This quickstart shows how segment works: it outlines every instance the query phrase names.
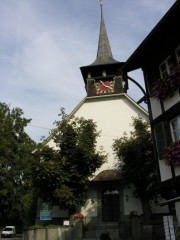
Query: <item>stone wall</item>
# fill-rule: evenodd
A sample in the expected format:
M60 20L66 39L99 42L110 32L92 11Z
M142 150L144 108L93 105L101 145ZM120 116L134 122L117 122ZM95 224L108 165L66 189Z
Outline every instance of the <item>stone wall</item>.
M45 228L29 230L25 230L23 233L23 240L82 240L82 222L78 222L73 226L60 226L57 228Z

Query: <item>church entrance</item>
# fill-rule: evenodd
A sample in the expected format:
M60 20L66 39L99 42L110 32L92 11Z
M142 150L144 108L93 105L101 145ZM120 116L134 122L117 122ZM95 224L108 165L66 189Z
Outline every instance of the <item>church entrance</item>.
M119 194L118 190L114 189L108 189L104 191L103 190L102 197L102 221L105 222L111 222L118 221L119 217Z

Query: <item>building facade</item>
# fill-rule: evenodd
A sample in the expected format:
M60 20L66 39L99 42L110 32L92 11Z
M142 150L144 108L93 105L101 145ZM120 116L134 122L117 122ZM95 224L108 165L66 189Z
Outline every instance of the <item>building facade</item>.
M144 121L149 119L147 111L134 101L127 93L128 87L127 75L122 73L124 62L116 61L113 57L106 30L103 14L103 8L101 3L101 14L99 40L96 60L91 64L80 68L85 86L87 95L68 116L83 117L86 119L92 119L97 125L97 130L101 132L101 136L97 140L97 151L102 145L104 150L108 157L108 161L96 172L94 177L91 181L91 184L87 193L87 199L85 205L80 208L85 217L84 222L86 226L87 237L95 238L99 238L100 234L108 231L110 235L114 235L113 239L119 239L120 235L124 236L131 233L126 222L130 221L129 216L133 210L142 215L142 206L140 201L132 196L133 187L124 186L120 175L116 169L117 160L113 152L112 146L115 139L122 137L125 131L128 135L132 130L132 118L140 116ZM53 217L56 218L60 217L66 219L69 214L65 211L61 211L57 206L53 206ZM166 207L161 208L152 204L152 212L161 214L169 212ZM50 147L57 148L51 135L46 139L44 144ZM36 216L38 221L39 215Z
M144 40L129 58L123 68L125 73L141 68L143 72L146 89L147 93L145 97L148 103L148 107L154 143L154 154L158 173L159 189L163 197L166 198L166 201L160 201L160 205L167 205L170 210L170 214L176 215L180 225L180 34L177 30L180 26L180 1L176 1L174 4L155 27Z

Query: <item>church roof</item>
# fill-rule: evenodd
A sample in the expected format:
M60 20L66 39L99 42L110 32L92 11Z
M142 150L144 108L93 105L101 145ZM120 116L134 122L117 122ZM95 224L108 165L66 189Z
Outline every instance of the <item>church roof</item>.
M103 14L102 3L100 4L101 10L101 19L100 28L99 39L97 55L96 60L91 64L89 65L109 64L116 63L119 61L116 61L113 57L108 37L104 20Z
M112 169L108 169L108 170L101 171L92 181L106 181L113 180L117 180L121 179L121 177L120 173L116 170Z
M98 74L103 72L101 71L105 69L109 72L117 72L117 69L120 69L124 63L125 62L120 62L114 59L112 53L108 37L107 33L104 19L103 14L102 2L100 3L101 11L101 17L100 26L99 39L97 53L96 59L92 64L80 67L81 72L85 83L86 85L86 79L89 71L90 72L92 76L100 75Z
M179 23L180 19L180 1L175 1L175 2L172 6L166 13L163 17L146 37L142 42L127 60L125 64L123 65L123 69L128 72L136 70L140 68L144 65L148 65L148 62L153 62L154 64L154 59L157 59L157 52L161 52L160 51L164 54L164 49L168 49L170 45L174 44L176 41L178 46L180 39L180 34L177 34L177 25L175 28L176 23Z

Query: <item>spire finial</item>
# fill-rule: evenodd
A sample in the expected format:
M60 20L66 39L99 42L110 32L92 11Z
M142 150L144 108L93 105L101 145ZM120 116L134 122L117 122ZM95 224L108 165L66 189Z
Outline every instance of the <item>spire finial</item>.
M99 39L97 55L96 60L90 65L97 65L101 64L114 63L118 61L114 60L112 54L108 38L104 21L103 12L103 0L99 0L100 5L101 9L101 17L100 30Z

